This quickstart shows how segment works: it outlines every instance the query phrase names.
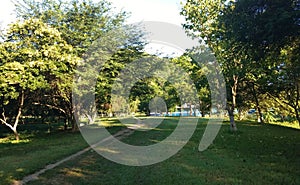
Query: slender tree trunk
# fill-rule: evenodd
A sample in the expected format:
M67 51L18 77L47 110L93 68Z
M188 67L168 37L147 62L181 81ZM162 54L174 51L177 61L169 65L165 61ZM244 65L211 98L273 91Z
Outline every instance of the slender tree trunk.
M91 114L86 114L86 115L88 119L88 124L94 124L96 117L96 113L89 113Z
M298 123L300 127L300 117L298 107L296 107L298 106L294 107L295 115L296 113L296 118L298 122Z
M237 128L234 117L234 111L232 109L232 107L227 109L230 121L230 130L233 131L237 131Z
M245 111L243 110L239 110L238 113L238 120L240 121L244 119L245 115Z
M18 130L13 130L15 137L16 141L19 141L20 139L19 135L17 131Z
M296 114L296 118L298 122L298 123L300 127L300 117L298 111Z
M79 109L74 109L72 112L71 116L70 114L71 118L70 116L71 120L72 130L74 132L79 130L78 123L77 125L77 120L79 120L80 112L79 114Z
M20 118L22 114L22 111L24 103L24 98L25 94L23 90L22 89L19 102L19 106L17 114L14 125L13 130L16 140L19 141L20 138L18 132L17 133L17 128L19 121Z
M255 88L255 85L252 81L251 85L252 83L252 91L256 106L256 108L258 112L257 116L258 120L260 123L264 123L264 121L261 109L259 103L257 95Z
M77 124L75 119L73 117L72 122L72 131L74 132L79 130L79 128Z
M233 76L234 82L233 86L231 87L232 99L232 103L231 107L227 107L230 120L230 129L233 131L237 131L237 128L234 117L234 112L236 105L236 99L238 83L238 78L237 76Z
M204 108L202 107L204 107L201 101L200 101L199 105L200 105L199 109L201 113L201 116L203 119L204 115Z
M65 132L68 128L68 122L69 120L66 114L66 117L64 119L64 130Z
M295 110L296 118L298 121L299 127L300 125L300 117L299 112L300 106L299 108L299 103L298 103L300 99L300 89L299 85L300 83L296 83L296 98L294 110Z

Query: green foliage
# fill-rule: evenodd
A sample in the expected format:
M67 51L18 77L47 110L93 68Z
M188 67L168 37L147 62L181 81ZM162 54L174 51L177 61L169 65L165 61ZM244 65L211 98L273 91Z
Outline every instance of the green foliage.
M34 0L18 0L16 4L18 17L25 19L32 18L37 18L57 29L61 34L63 39L69 44L73 46L76 51L78 56L80 57L84 54L94 41L101 37L107 32L123 25L124 22L127 17L127 13L125 12L113 13L111 3L104 0L96 2L89 0L73 0L69 1L49 0L36 1Z
M228 99L232 105L232 109L237 105L238 107L247 105L243 102L249 100L249 94L253 95L251 100L260 113L260 105L264 100L265 95L274 96L283 103L292 108L295 116L299 118L299 68L299 23L299 2L295 0L268 0L264 1L248 0L229 1L221 0L209 0L205 1L195 0L187 0L182 9L181 13L186 19L184 27L191 36L197 38L201 37L212 50L221 66L228 88ZM286 96L281 96L278 94L286 94ZM252 104L249 101L248 106Z
M110 107L110 90L114 80L124 65L124 64L134 60L135 55L139 55L144 43L143 38L143 33L136 27L130 27L123 28L123 32L117 32L121 35L113 35L124 26L124 22L127 17L127 13L122 11L117 13L113 12L111 4L105 0L96 2L89 0L73 0L66 2L55 0L44 0L40 1L30 0L18 0L16 3L16 11L18 16L21 20L34 19L39 19L44 23L56 29L62 39L67 45L71 47L75 56L81 58L81 62L76 66L66 66L66 70L70 72L67 76L64 71L60 71L56 74L61 76L57 83L49 88L49 90L44 92L45 96L39 97L36 102L49 108L58 110L66 116L69 123L75 128L74 108L73 104L72 89L76 96L83 96L83 93L89 94L95 92L93 87L80 94L73 85L73 74L81 72L74 69L79 67L94 66L93 70L83 72L89 77L89 79L82 80L74 79L78 86L91 85L87 82L91 77L95 77L98 75L99 79L96 85L96 96L98 107ZM102 66L102 71L95 69L97 63L93 63L93 58L101 59L102 62L105 61ZM113 57L102 53L107 51L107 47L114 50ZM91 51L103 56L89 56ZM101 39L101 46L93 43ZM43 55L48 55L53 52L48 51ZM99 47L96 51L94 47ZM96 75L96 71L100 73Z
M15 132L18 124L18 120L22 113L24 101L24 96L29 96L35 91L46 90L59 85L64 84L63 79L72 73L72 69L76 66L78 59L73 53L72 46L68 45L62 38L60 34L56 29L52 28L38 19L29 19L24 21L19 21L11 25L7 32L4 42L1 43L0 50L0 57L1 61L0 70L1 107L2 123L4 123L8 126L13 125ZM19 102L13 109L11 105L16 103L17 98ZM15 113L15 109L19 110ZM14 124L12 119L14 116ZM10 121L6 119L10 117Z

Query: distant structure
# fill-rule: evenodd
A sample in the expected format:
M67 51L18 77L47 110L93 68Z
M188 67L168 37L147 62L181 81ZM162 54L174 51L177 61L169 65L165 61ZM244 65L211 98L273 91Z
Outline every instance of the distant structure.
M166 112L158 113L152 112L151 111L150 116L169 116L173 117L186 116L193 116L200 117L202 116L200 111L197 109L198 105L188 104L190 103L186 103L181 106L176 106L176 111L174 112Z

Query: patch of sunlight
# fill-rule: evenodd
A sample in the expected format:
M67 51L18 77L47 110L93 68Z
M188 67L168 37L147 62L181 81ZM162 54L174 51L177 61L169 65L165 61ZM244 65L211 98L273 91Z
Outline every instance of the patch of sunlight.
M102 122L97 125L100 125L106 127L120 127L125 126L123 124L119 123L112 123L106 122Z
M1 143L4 144L15 144L28 143L32 140L28 139L21 139L18 141L13 138L7 137L5 138L0 138L0 145Z
M22 168L18 168L17 167L16 172L23 172L25 170Z
M0 143L7 143L11 140L9 138L0 138Z
M190 171L195 171L198 169L196 167L185 164L181 164L179 165Z
M294 121L295 122L272 122L267 124L277 125L285 127L293 128L298 129L300 130L300 124L299 126L298 122Z
M63 170L66 174L66 176L79 177L84 177L84 175L82 171L82 169L76 168L68 169L66 168Z
M157 128L153 128L152 130L159 131L172 131L172 129L164 129L156 127Z
M28 143L32 140L28 139L22 139L18 141L16 140L11 141L12 144L19 144L24 143Z
M114 154L116 154L121 153L115 150L107 149L109 148L96 147L95 150L98 151L106 152Z
M263 125L257 124L246 124L247 126L254 127L261 127Z
M154 143L158 143L162 141L150 139L148 140Z
M147 130L151 129L149 126L149 129L146 125L142 124L124 124L126 127L134 130L141 129L147 129Z

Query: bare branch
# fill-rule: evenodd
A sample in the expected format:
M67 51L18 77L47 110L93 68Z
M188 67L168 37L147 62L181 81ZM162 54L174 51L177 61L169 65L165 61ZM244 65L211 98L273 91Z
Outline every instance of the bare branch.
M65 114L66 114L66 111L63 109L59 107L53 106L55 105L44 104L36 102L32 104L37 105L39 105L48 107L52 109L58 110Z
M13 126L8 123L5 121L7 119L4 120L0 118L0 121L7 126L12 130L14 130Z

